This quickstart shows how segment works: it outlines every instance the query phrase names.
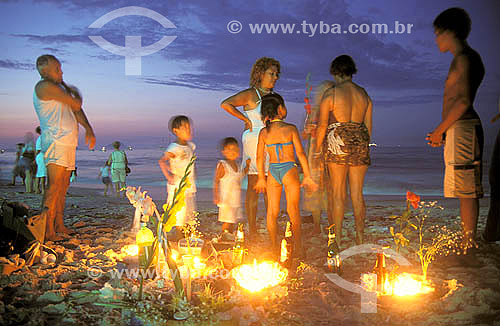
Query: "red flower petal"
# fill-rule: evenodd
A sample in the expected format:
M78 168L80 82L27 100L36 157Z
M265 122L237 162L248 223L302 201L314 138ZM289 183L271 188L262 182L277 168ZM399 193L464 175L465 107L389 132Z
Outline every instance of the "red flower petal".
M415 209L417 209L420 201L420 196L417 195L410 191L407 191L406 197L407 199Z

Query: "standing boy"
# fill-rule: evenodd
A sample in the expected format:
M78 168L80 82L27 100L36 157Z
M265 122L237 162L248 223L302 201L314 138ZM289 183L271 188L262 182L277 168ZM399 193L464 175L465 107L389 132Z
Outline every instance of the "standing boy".
M195 144L191 142L192 136L191 124L188 116L179 115L172 119L170 125L170 129L177 138L173 143L169 144L164 154L158 162L163 173L167 181L167 203L171 204L174 196L175 190L179 188L180 182L185 173L187 166L194 154ZM177 236L180 236L180 232L182 227L193 219L195 208L195 198L196 190L194 170L194 163L190 169L190 173L188 179L188 184L185 190L185 201L184 205L176 214L176 218Z
M446 79L443 99L442 122L427 136L428 144L433 147L444 146L445 177L444 182L444 197L459 198L460 206L460 213L463 225L464 243L465 247L475 246L475 239L479 209L479 198L483 197L482 178L483 130L480 119L473 107L473 103L479 86L484 77L485 71L480 55L468 45L466 40L471 28L471 20L466 11L460 8L450 8L439 14L433 22L437 46L441 52L451 52L454 56Z

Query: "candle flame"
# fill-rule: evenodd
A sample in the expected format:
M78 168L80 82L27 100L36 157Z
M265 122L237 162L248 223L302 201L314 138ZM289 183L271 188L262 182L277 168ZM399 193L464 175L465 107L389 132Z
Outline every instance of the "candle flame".
M364 283L366 290L375 292L379 295L391 295L400 297L407 296L411 296L433 292L434 290L429 281L425 280L422 280L422 276L408 273L401 273L392 280L386 279L382 289L377 292L377 285L375 277L374 279L375 274L363 274L362 279L362 283Z
M138 246L134 244L130 244L132 245L126 245L122 248L121 249L121 254L125 256L137 256L138 254Z

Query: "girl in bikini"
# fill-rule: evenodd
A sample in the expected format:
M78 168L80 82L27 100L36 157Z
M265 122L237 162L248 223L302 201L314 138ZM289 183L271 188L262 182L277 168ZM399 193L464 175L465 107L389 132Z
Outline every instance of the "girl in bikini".
M258 181L254 189L258 192L263 192L267 190L268 203L267 216L267 227L271 238L273 254L279 254L279 243L277 237L277 219L280 209L280 199L283 186L285 187L285 191L287 203L287 211L292 225L293 241L295 255L301 257L303 254L301 238L301 219L299 209L300 187L305 186L314 192L318 187L311 178L308 162L302 146L298 131L295 125L283 122L286 112L285 104L283 98L277 94L270 94L263 97L261 110L262 119L266 126L259 133L257 152ZM298 170L295 160L295 152L304 171L304 179L300 185ZM269 176L266 181L264 165L265 150L269 156Z

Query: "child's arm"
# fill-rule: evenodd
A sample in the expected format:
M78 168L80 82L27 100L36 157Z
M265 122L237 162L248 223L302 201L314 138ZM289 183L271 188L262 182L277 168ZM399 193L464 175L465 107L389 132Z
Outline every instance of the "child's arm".
M307 186L311 191L315 191L318 187L316 183L311 179L310 171L308 161L303 149L303 148L297 128L293 125L291 125L292 133L292 141L298 158L303 170L304 176L301 186Z
M100 178L102 174L102 170L101 169L99 170L98 179Z
M219 193L220 185L220 179L225 176L225 172L223 164L219 163L217 166L215 173L214 179L213 194L213 201L215 205L218 205L220 201L220 191Z
M168 163L170 159L175 158L175 154L174 154L170 152L165 152L158 162L163 174L164 174L165 178L167 179L168 183L173 184L174 182L172 174L170 171L170 167Z
M112 163L112 153L111 153L108 158L107 163L110 167Z
M264 164L264 156L265 142L265 138L266 128L262 128L259 134L257 149L257 162L258 176L258 180L254 188L258 193L262 193L266 191L266 184Z

